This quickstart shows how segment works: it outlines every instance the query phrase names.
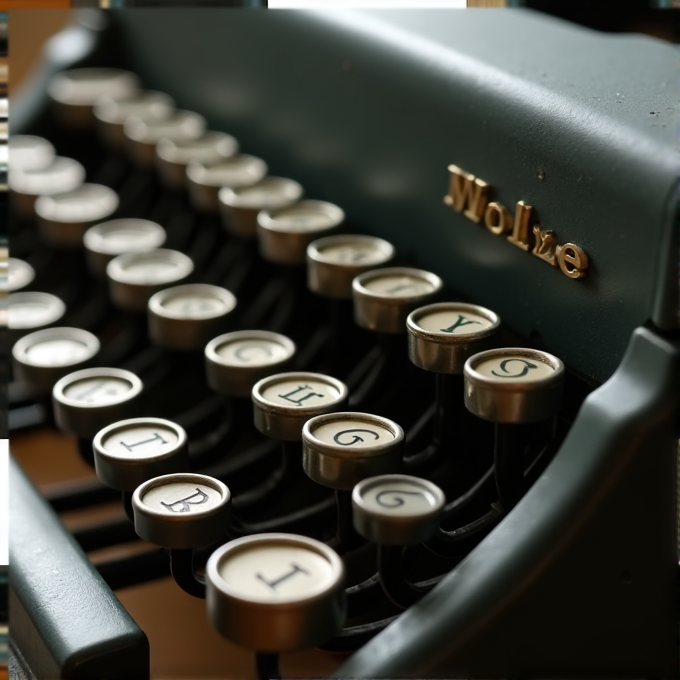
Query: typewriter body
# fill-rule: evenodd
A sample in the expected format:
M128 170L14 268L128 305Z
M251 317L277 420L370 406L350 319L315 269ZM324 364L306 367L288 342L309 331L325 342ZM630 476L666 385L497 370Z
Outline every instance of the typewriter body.
M94 66L121 67L136 72L145 88L168 93L180 107L205 115L209 129L233 133L244 151L267 160L270 175L295 178L307 196L341 205L353 230L391 241L404 262L441 275L450 298L485 306L501 316L504 344L545 350L561 358L568 371L556 449L522 499L461 561L431 567L445 575L435 588L338 664L335 677L676 677L678 669L677 419L678 413L678 248L677 56L671 47L643 36L606 36L524 10L335 12L139 10L84 15L48 46L44 67L12 107L12 134L42 134L67 155L88 151L74 132L60 128L44 95L49 79L64 69ZM134 577L100 568L103 580L16 464L12 465L10 612L15 656L37 677L146 677L149 660L145 637L108 589L134 582ZM400 408L407 436L434 400L431 383L409 383ZM448 440L454 450L458 439L472 462L475 449L464 433L453 432ZM322 307L311 304L309 314L323 321ZM167 390L179 389L167 373ZM92 167L105 165L95 154Z

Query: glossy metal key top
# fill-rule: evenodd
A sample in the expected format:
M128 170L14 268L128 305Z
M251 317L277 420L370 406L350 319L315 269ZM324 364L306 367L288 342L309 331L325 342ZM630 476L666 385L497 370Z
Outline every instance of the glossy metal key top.
M403 430L398 424L386 418L364 413L339 412L314 417L306 422L302 430L303 452L303 467L307 475L317 483L338 490L350 490L360 481L377 475L400 471L402 464L402 447L404 440Z
M7 290L11 293L22 289L30 285L35 277L35 271L30 264L20 259L9 257L7 263Z
M118 256L109 262L107 269L111 298L116 305L123 309L140 312L146 310L148 301L154 294L169 286L183 282L193 271L193 263L189 257L180 252L167 249L158 249L152 251L127 253Z
M57 113L62 121L72 127L88 127L94 124L93 106L101 95L122 96L139 89L139 81L136 75L127 71L111 68L80 68L61 72L52 78L48 86L48 93L53 101Z
M231 292L221 287L205 284L187 284L162 290L152 296L148 303L149 337L155 344L169 349L187 351L202 350L211 339L224 330L230 315L236 306L236 298Z
M252 330L254 331L236 331L216 337L208 343L205 350L207 378L209 386L218 393L233 397L250 397L253 386L259 381L266 377L285 370L290 364L295 353L295 344L286 336L268 331Z
M36 201L35 206L40 236L48 245L59 248L76 249L82 248L84 234L90 227L112 217L119 205L118 195L108 187L97 184L83 184L72 190L46 196L40 196Z
M82 438L92 438L102 429L110 424L129 417L133 412L143 388L142 381L134 374L126 370L114 368L90 368L70 373L59 380L55 385L53 391L53 403L56 422L61 429Z
M372 270L359 275L353 280L353 291L355 319L360 326L376 332L394 334L406 334L406 318L416 308L434 299L442 290L443 282L437 275L423 270L399 267Z
M409 337L409 356L412 362L419 367L430 372L448 374L462 374L465 362L469 357L485 348L500 326L500 320L497 314L481 306L455 302L443 302L418 308L408 316L406 326Z
M126 141L124 130L125 121L132 116L148 121L164 120L170 117L175 108L174 100L168 95L160 92L139 90L127 92L121 95L105 94L98 98L93 109L101 135L108 145L115 149L124 148Z
M27 171L36 170L40 170L48 166L52 162L56 155L54 147L48 140L38 136L32 135L12 135L8 141L9 161L13 170Z
M9 341L14 342L24 335L55 324L62 318L66 311L66 307L62 300L56 296L48 293L33 291L11 293L7 298Z
M181 189L187 186L186 170L188 165L195 162L209 165L234 156L239 150L238 141L232 136L222 132L208 131L196 139L180 139L164 138L159 141L156 147L156 162L160 175L166 186L175 189Z
M348 300L352 299L352 283L354 278L362 273L387 264L395 256L395 249L389 242L375 237L360 235L336 235L316 240L307 247L307 268L309 289L316 293L325 297Z
M267 436L284 441L300 441L302 437L302 429L305 422L311 417L340 410L346 405L348 394L347 388L341 381L329 376L313 373L292 372L273 375L260 381L253 387L252 394L255 425L258 430Z
M307 247L313 241L330 233L344 222L345 215L342 209L331 203L314 200L302 200L288 207L259 213L257 218L260 253L268 261L285 265L301 265L305 263Z
M83 237L87 261L91 272L100 278L106 278L106 268L111 260L119 255L129 252L138 252L154 250L162 247L166 239L165 230L158 224L149 220L133 218L111 220L95 225L86 231Z
M13 362L15 377L30 384L36 394L41 395L50 393L55 383L62 377L91 363L101 347L98 339L91 333L82 329L66 327L59 327L40 330L29 334L18 340L12 348Z
M218 196L219 205L225 227L227 231L240 238L253 239L257 237L257 216L260 211L265 210L271 211L289 206L300 200L303 194L303 189L301 185L293 180L285 178L268 176L253 185L233 188L227 187L220 189Z
M136 116L129 116L124 123L124 132L126 139L126 146L133 161L139 166L150 169L156 166L156 145L163 137L178 140L196 139L204 133L206 128L206 121L202 116L194 112L182 110L175 110L169 117L159 120L151 120Z
M93 440L94 461L97 475L104 484L118 490L133 491L142 483L155 477L180 472L186 472L189 468L188 445L187 434L182 427L171 421L158 418L145 417L124 420L115 422L98 431Z
M221 188L226 187L234 188L252 185L259 181L267 174L268 168L266 162L254 156L243 154L238 154L229 158L211 163L192 163L188 165L186 170L187 186L192 203L199 210L207 212L217 212L219 208L218 195Z
M35 204L39 196L46 196L71 191L80 186L85 178L85 169L78 161L64 157L55 157L49 165L36 170L25 170L11 169L8 175L8 180L10 192L10 200L13 211L20 217L26 219L33 217Z
M177 549L190 549L213 544L225 538L229 528L231 509L231 494L227 486L217 479L201 474L192 474L184 472L159 476L142 483L133 494L132 503L136 533L143 539L166 548Z
M232 541L215 551L209 560L206 569L208 615L212 624L220 634L230 640L253 650L269 652L286 652L311 647L335 635L343 626L345 615L344 584L344 567L338 555L324 544L306 537L288 534L262 534Z

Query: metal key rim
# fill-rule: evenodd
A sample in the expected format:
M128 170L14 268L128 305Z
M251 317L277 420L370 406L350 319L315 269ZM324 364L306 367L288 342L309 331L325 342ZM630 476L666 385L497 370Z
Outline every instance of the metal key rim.
M61 378L53 387L53 399L68 407L80 409L98 409L114 407L132 400L139 396L143 389L143 384L140 378L132 372L123 369L104 367L82 369L71 373ZM112 378L128 382L132 388L123 395L123 398L115 401L109 401L104 404L93 404L89 405L78 400L68 397L63 391L76 382L89 378Z
M333 592L343 588L344 566L341 559L333 549L314 539L299 535L280 533L264 533L233 540L216 550L210 557L206 566L206 579L219 593L244 604L263 605L279 611L296 610L301 605L311 604L317 601L325 599ZM269 541L274 545L279 545L305 548L319 555L329 563L335 578L332 585L321 585L306 591L304 595L286 598L274 603L267 599L244 595L241 591L230 585L220 574L220 568L223 562L231 556L247 550L255 543Z
M500 317L494 312L478 305L454 302L441 302L420 307L409 314L406 324L409 334L415 337L430 342L449 345L463 344L489 337L497 331L500 325ZM453 308L457 310L466 311L484 317L492 324L488 327L477 332L444 335L440 332L426 330L418 325L418 320L426 315L442 311L447 311Z
M402 305L405 301L414 302L420 299L426 299L440 292L443 287L443 281L439 276L425 270L403 267L390 267L370 270L359 275L353 280L353 293L355 297L378 301L382 304L393 305ZM365 286L374 279L389 276L409 276L423 281L432 286L432 290L412 296L391 296L372 291Z
M492 389L498 392L526 393L544 390L548 388L559 386L564 379L565 371L564 363L560 359L549 353L528 348L516 347L506 347L479 352L467 360L464 367L464 378L475 386ZM516 382L511 381L503 382L491 379L477 371L476 367L483 362L496 357L502 357L509 354L540 362L553 368L553 373L540 380Z
M36 331L25 336L17 341L12 348L12 353L15 360L20 363L34 368L65 368L71 365L76 365L89 360L95 356L100 348L99 340L91 333L82 329L70 327L57 327ZM60 364L56 367L46 364L31 361L27 355L28 351L34 346L51 339L60 340L73 340L82 344L90 349L88 355L71 364Z
M148 301L149 313L165 318L190 322L196 322L207 321L227 316L233 311L237 304L236 297L226 289L209 284L194 283L174 286L155 293ZM226 309L216 310L211 313L188 317L179 312L175 312L164 307L165 303L181 294L203 293L224 303Z
M309 419L303 427L302 434L303 447L307 447L315 451L321 450L323 456L330 456L342 459L374 458L400 447L404 440L404 433L402 428L395 422L387 418L361 412L342 411L324 414ZM352 449L347 446L327 442L320 439L313 433L328 422L350 420L368 424L379 423L380 427L389 431L393 436L394 440L370 446Z

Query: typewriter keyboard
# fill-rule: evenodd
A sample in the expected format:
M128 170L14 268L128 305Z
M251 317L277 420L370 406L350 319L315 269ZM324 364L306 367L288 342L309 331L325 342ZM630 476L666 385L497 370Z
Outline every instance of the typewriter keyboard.
M137 76L109 69L85 69L59 74L50 87L53 115L31 135L12 137L9 329L14 343L9 415L14 451L105 579L151 638L152 673L174 672L200 676L276 677L280 654L282 672L320 677L381 631L440 582L507 514L551 461L589 387L566 372L560 359L513 335L493 311L461 299L439 277L347 221L341 206L308 196L294 178L269 176L266 160L248 155L226 131L209 131L201 114L177 109L168 94L142 90ZM169 620L172 639L154 632ZM49 461L34 458L36 448L49 449ZM206 644L216 660L205 662Z

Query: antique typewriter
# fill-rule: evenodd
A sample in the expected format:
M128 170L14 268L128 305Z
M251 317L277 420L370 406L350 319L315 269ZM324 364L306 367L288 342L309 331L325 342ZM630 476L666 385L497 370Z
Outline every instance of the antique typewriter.
M678 250L677 54L670 45L639 35L609 36L526 10L322 12L141 10L82 13L47 46L44 67L11 107L10 329L14 378L9 387L9 426L17 451L30 432L62 433L97 474L38 491L15 460L11 468L10 603L12 664L18 678L146 678L152 660L177 651L158 645L134 599L162 579L188 608L167 613L189 669L162 677L261 677L676 677L678 670L677 423L678 409ZM208 619L225 639L221 670L201 671L200 631ZM58 447L46 445L20 458L52 458ZM75 513L90 519L69 531L61 520ZM247 659L241 670L230 670L230 657Z

